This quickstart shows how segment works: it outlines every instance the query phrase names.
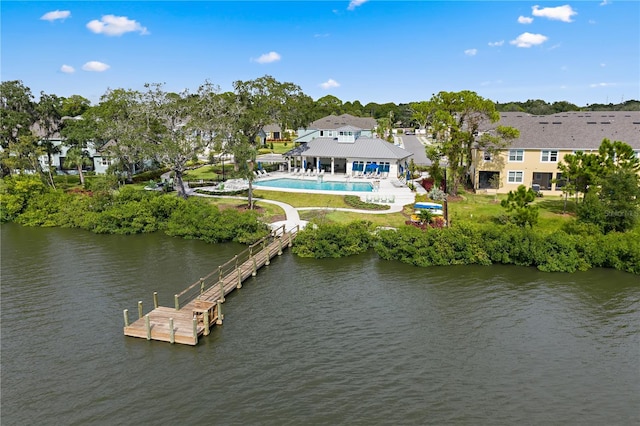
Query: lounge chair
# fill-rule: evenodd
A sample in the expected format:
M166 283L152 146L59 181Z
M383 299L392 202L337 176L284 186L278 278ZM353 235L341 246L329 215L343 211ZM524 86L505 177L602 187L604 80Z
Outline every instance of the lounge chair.
M254 174L256 178L260 178L261 176L260 172L259 174L258 171L253 171Z
M269 176L269 173L267 172L263 169L261 169L260 171L259 169L259 174L262 176Z

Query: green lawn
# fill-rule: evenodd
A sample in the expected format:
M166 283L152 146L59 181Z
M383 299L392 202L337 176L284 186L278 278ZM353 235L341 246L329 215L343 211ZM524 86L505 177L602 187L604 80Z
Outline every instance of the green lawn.
M271 146L272 142L269 141L265 146L262 146L259 148L264 149L268 149L274 153L277 154L284 154L296 146L293 142L294 141L282 142L275 142L274 140L273 145L273 149L271 149Z
M498 195L497 202L495 195L484 195L468 193L461 193L461 200L453 200L448 203L450 220L453 222L459 221L486 222L494 221L501 216L505 215L506 211L500 205L500 200L505 199L507 195ZM539 207L539 219L537 227L546 231L552 232L561 228L563 224L574 217L575 209L575 204L572 200L567 203L567 213L563 214L564 199L560 196L548 196L537 199L534 203Z
M261 198L283 202L289 204L294 207L320 207L343 208L351 208L344 201L344 196L340 195L311 194L305 193L299 193L279 191L263 190L254 190L254 196L257 198Z

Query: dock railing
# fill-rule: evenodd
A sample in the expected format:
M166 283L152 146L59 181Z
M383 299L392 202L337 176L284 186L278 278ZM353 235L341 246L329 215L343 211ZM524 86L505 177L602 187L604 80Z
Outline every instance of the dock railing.
M285 234L289 236L289 243L299 229L299 225L287 231L284 224L282 226L274 230L267 236L252 244L246 249L207 275L202 277L178 294L174 295L174 301L175 309L178 310L207 291L215 286L220 286L221 293L220 297L224 300L223 280L237 269L246 262L253 259L253 256L265 248L278 239L281 241Z

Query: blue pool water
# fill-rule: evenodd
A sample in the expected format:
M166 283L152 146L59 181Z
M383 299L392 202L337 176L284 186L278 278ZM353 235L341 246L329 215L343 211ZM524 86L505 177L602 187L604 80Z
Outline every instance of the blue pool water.
M254 186L259 187L282 188L312 190L343 191L372 192L373 188L371 184L366 182L337 182L329 181L319 182L315 180L308 180L284 178L279 178L277 179L269 180L258 182L254 181Z

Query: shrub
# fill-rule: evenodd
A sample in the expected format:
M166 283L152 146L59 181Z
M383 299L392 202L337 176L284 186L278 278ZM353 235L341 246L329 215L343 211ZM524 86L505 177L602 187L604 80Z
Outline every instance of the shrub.
M374 237L371 231L371 222L365 221L358 221L345 225L333 224L309 225L303 230L298 233L292 250L294 254L302 257L321 258L337 258L366 252L372 245Z
M159 169L148 171L134 175L133 178L133 183L143 183L147 182L151 180L159 180L163 174L169 172L169 168L159 168Z

